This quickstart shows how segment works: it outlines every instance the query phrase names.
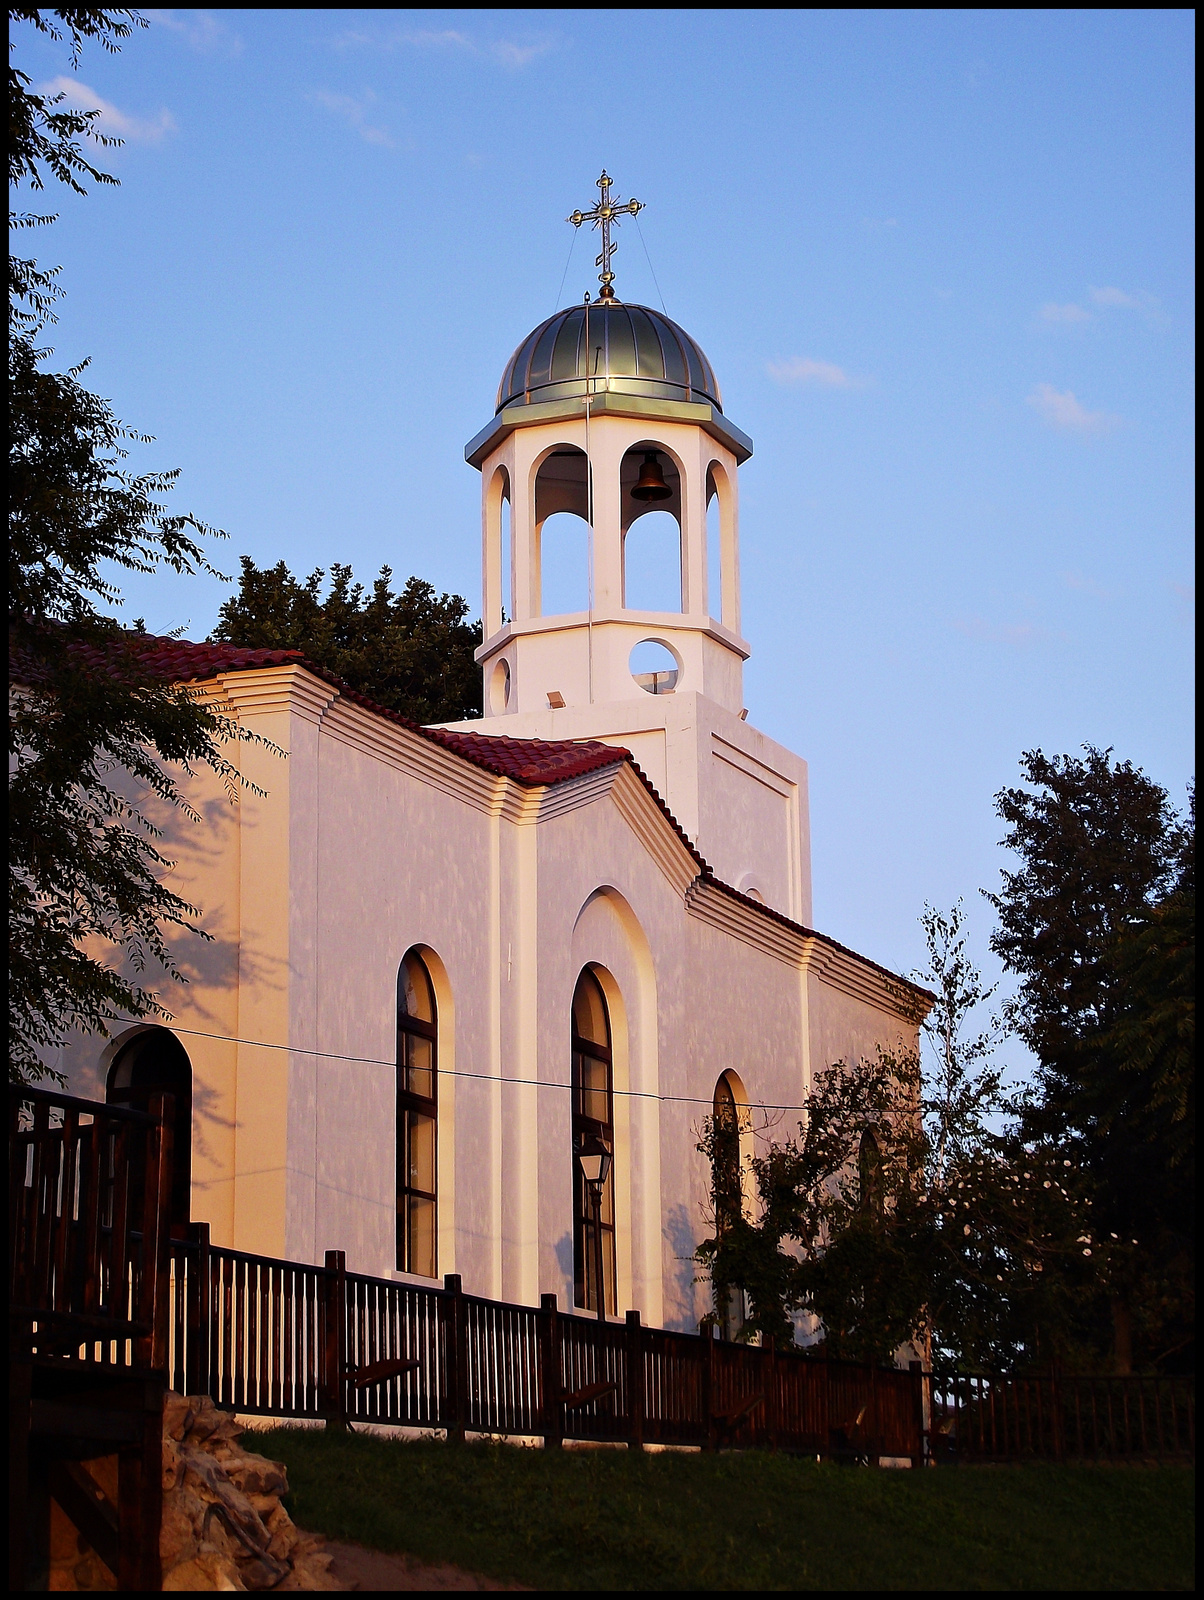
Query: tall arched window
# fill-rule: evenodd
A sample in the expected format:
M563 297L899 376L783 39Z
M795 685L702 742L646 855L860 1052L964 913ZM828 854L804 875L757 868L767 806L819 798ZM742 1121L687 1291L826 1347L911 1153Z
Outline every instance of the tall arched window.
M859 1194L861 1206L870 1217L879 1217L883 1209L882 1157L877 1137L872 1130L866 1128L861 1138L858 1155Z
M725 1072L716 1083L713 1100L712 1193L717 1238L722 1236L743 1214L743 1189L740 1145L741 1113L730 1074ZM715 1282L715 1309L722 1339L734 1339L744 1323L744 1292L730 1285Z
M612 1163L598 1208L584 1180L576 1155L596 1148L601 1140L612 1153L614 1148L612 1040L608 1010L602 988L594 974L586 968L579 977L572 1003L572 1101L575 1306L597 1311L599 1304L597 1230L600 1225L605 1311L613 1313L617 1306L615 1242L614 1172Z
M143 1029L120 1046L109 1069L106 1084L106 1102L148 1111L151 1096L159 1091L174 1096L173 1145L173 1175L170 1218L172 1228L179 1228L190 1222L192 1115L192 1069L188 1054L178 1038L168 1029L157 1026ZM133 1210L137 1216L140 1203Z
M397 991L397 1151L396 1174L397 1204L397 1269L431 1277L437 1274L437 1014L433 987L428 970L416 951L409 951L400 966Z

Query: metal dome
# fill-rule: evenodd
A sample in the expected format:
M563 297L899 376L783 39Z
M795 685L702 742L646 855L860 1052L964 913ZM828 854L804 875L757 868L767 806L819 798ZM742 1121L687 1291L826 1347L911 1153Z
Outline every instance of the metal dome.
M708 402L722 413L721 395L712 367L697 343L668 317L647 307L602 300L560 311L533 330L519 346L506 367L498 392L496 409L582 397L589 393L609 392L671 401Z

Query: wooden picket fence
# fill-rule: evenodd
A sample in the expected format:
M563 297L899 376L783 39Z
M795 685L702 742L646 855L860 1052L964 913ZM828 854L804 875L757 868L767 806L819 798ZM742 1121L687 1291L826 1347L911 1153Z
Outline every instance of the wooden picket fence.
M1194 1376L1134 1376L1128 1377L979 1375L936 1373L926 1379L929 1450L935 1462L1043 1459L1091 1461L1194 1460Z
M218 1405L248 1414L382 1424L466 1434L537 1436L554 1445L565 1439L706 1446L770 1446L823 1456L924 1458L923 1379L917 1372L814 1359L801 1352L779 1352L643 1326L636 1311L618 1323L561 1311L553 1294L535 1308L466 1295L454 1274L438 1289L347 1272L342 1251L327 1252L324 1266L306 1265L212 1246L203 1223L188 1241L173 1240L169 1381L178 1391L210 1393Z
M637 1311L619 1323L561 1309L550 1294L535 1308L466 1295L456 1275L437 1288L347 1272L343 1252L327 1252L323 1266L276 1259L212 1245L207 1224L191 1224L184 1238L165 1238L171 1162L169 1109L158 1105L151 1116L43 1091L10 1092L10 1307L25 1361L159 1372L176 1391L207 1393L223 1408L263 1416L381 1424L467 1434L719 1447L770 1447L847 1461L941 1462L1033 1459L1184 1459L1194 1457L1194 1381L1190 1378L1071 1378L929 1373L822 1359L800 1350L780 1352L642 1325Z

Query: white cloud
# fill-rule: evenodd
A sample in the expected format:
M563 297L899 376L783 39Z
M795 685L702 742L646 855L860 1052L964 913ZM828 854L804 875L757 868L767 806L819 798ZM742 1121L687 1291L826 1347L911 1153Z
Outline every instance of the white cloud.
M1060 324L1077 324L1091 320L1091 313L1077 304L1060 304L1048 302L1041 307L1041 318L1046 322Z
M1143 301L1115 287L1093 287L1089 290L1092 301L1097 305L1110 308L1142 309Z
M241 37L230 30L226 23L208 11L152 10L144 13L149 20L182 36L193 50L203 54L222 54L232 56L242 53L243 43Z
M785 360L767 363L767 374L776 382L783 384L810 384L830 388L852 389L864 386L864 380L852 377L835 364L810 358L794 357Z
M323 90L317 91L312 97L313 101L345 119L352 128L367 142L381 146L392 147L394 142L387 130L369 121L370 110L376 99L375 92L366 88L358 98Z
M1049 383L1037 384L1026 400L1049 425L1060 430L1089 434L1100 434L1110 431L1119 425L1121 418L1107 412L1092 412L1085 408L1072 391L1059 392Z
M84 111L99 110L102 115L92 124L97 132L132 143L158 143L168 134L176 131L176 123L169 111L163 108L154 119L144 119L125 113L76 78L60 75L48 83L39 86L39 92L48 96L62 95L68 107Z
M335 43L337 47L410 48L422 50L451 50L482 59L491 59L510 70L521 70L556 47L556 39L547 35L525 40L506 39L480 40L469 34L455 29L398 31L383 36L361 31L349 31L339 36Z

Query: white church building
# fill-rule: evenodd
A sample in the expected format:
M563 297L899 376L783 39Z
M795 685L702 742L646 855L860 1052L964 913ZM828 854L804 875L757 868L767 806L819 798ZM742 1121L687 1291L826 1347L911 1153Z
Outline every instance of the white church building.
M505 369L492 418L465 451L482 480L484 717L476 721L422 728L378 707L296 653L163 641L163 670L199 684L261 741L229 747L249 783L235 804L213 776L189 781L200 826L176 812L163 817L174 888L200 909L212 943L180 942L188 986L170 986L171 1027L132 1024L106 1041L80 1035L58 1061L74 1094L136 1098L157 1084L177 1093L178 1218L208 1221L214 1243L305 1262L341 1247L352 1271L427 1281L458 1272L467 1292L531 1305L553 1290L564 1307L597 1308L595 1215L577 1154L605 1148L612 1156L601 1207L606 1311L640 1310L644 1323L692 1330L711 1304L690 1257L713 1228L698 1130L715 1105L763 1106L788 1134L811 1085L830 1063L915 1039L914 1003L924 992L812 928L807 763L756 729L744 708L738 476L752 444L725 415L713 370L696 341L659 311L618 302L605 278L601 299L559 312L526 336ZM680 606L651 612L627 606L625 553L641 516L667 511L680 531ZM546 519L567 510L590 525L587 609L550 615L542 602L541 547Z

